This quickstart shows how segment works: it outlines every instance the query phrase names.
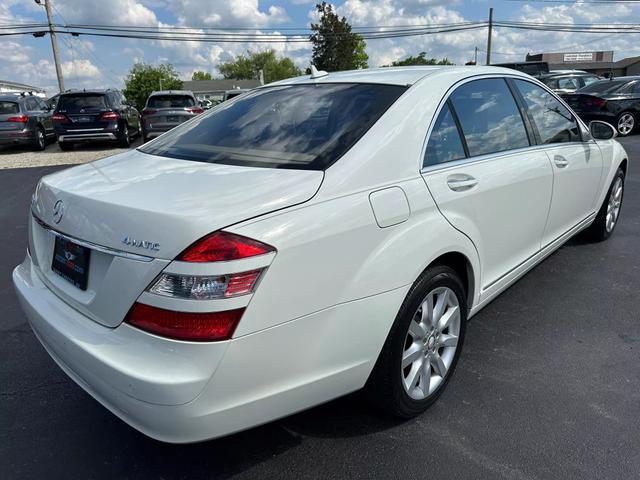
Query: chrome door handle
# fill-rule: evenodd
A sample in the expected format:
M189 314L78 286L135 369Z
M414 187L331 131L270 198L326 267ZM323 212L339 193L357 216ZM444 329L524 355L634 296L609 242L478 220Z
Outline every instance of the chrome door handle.
M453 191L459 192L468 190L474 187L478 184L478 180L473 177L464 175L464 177L451 177L447 180L447 184L449 188Z
M564 168L568 166L569 165L569 161L567 159L560 155L555 155L554 158L554 162L558 168Z

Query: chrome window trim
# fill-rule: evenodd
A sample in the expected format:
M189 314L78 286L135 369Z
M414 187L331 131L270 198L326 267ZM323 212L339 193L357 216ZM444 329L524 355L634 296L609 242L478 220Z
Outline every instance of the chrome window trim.
M64 234L54 229L37 217L32 210L32 215L34 219L42 228L55 236L59 237L90 249L114 256L121 257L137 261L150 262L154 260L154 258L111 248L102 246L94 243L78 239L78 238Z
M581 146L587 144L595 144L594 139L587 142L569 142L553 144L545 144L535 145L518 149L509 150L472 157L467 158L424 167L420 171L421 175L439 171L456 168L463 165L468 165L490 161L513 155L537 151L541 150L548 151L552 151L556 149L572 146Z
M550 149L572 145L576 145L595 144L596 142L591 137L588 129L584 123L562 99L543 83L532 78L527 78L520 75L507 73L503 74L479 74L464 78L451 85L442 98L431 119L427 133L424 139L419 160L420 174L471 163L482 162L515 153L523 153L530 150L536 150L541 148ZM569 142L549 144L538 144L518 149L506 150L478 156L471 156L465 159L457 160L440 164L424 166L427 145L430 138L437 119L443 107L447 102L454 90L463 85L472 81L483 79L494 79L492 78L522 80L533 84L541 88L550 94L564 106L568 109L571 114L581 128L584 140L579 142ZM513 101L517 103L515 97Z

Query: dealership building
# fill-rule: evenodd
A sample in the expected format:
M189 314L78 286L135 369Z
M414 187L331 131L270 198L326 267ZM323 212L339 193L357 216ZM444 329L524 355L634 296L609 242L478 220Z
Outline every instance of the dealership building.
M547 62L550 70L574 69L587 71L602 76L608 76L612 74L615 77L633 75L640 75L640 56L630 57L616 61L614 61L614 51L589 51L587 52L563 52L549 53L527 54L526 61L540 61Z

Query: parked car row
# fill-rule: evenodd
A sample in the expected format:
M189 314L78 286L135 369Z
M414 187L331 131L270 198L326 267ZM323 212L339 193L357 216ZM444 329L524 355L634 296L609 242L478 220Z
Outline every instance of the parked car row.
M27 93L0 96L0 145L26 145L35 150L44 150L48 141L57 141L60 149L64 151L72 149L76 144L103 141L112 141L124 148L130 147L132 138L139 135L145 142L204 112L204 108L192 92L181 90L155 91L149 96L141 112L117 89L65 90L47 101ZM225 93L224 101L247 91L235 90Z
M627 136L637 131L637 127L640 120L640 76L634 76L612 77L604 79L594 74L580 70L548 70L547 62L523 62L495 65L522 71L535 77L563 98L584 121L599 120L607 122L615 127L619 136Z

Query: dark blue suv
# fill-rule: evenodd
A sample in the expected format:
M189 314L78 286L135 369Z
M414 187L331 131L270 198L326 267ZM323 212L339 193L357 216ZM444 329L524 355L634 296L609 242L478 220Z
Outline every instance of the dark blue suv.
M140 116L138 111L126 100L121 92L117 90L72 90L63 92L59 95L53 117L53 122L60 149L69 151L75 143L111 140L117 142L124 149L130 145L131 137L140 133Z

